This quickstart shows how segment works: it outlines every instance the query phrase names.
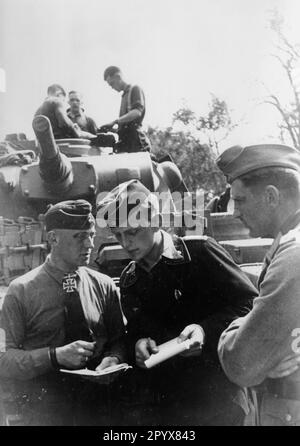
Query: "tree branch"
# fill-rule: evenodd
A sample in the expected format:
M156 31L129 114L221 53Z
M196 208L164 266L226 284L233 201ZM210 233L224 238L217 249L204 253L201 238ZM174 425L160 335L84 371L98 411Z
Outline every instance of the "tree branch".
M292 140L295 147L299 148L299 136L296 131L294 127L290 124L289 119L288 113L284 110L280 103L279 99L274 95L271 95L269 99L264 102L267 103L273 106L278 110L282 117L286 125L286 128Z

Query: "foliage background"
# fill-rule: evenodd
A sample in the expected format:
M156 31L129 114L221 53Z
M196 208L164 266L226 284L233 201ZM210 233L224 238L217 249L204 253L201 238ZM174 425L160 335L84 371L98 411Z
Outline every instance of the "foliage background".
M225 178L216 165L216 159L219 154L219 144L232 130L237 125L232 123L229 111L226 102L212 95L212 98L207 115L203 116L196 116L195 113L186 106L182 107L173 114L173 125L165 129L149 127L148 132L153 148L153 152L158 159L169 153L182 173L183 178L190 192L195 192L200 189L205 190L205 200L208 201L214 194L218 195L225 190L226 183Z

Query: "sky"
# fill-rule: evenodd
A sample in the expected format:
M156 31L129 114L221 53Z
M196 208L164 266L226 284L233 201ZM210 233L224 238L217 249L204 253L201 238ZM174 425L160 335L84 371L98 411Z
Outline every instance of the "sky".
M82 92L87 113L94 118L99 126L116 118L119 110L120 98L118 93L110 89L103 79L103 70L110 65L121 66L126 81L140 85L145 90L147 107L144 124L163 128L171 124L173 113L186 103L197 115L206 114L212 93L226 101L234 121L240 124L223 144L265 142L278 140L278 115L271 107L262 103L269 90L279 95L283 101L289 100L286 80L278 63L273 56L275 38L268 25L271 10L277 8L284 18L287 35L292 41L300 43L300 30L299 26L300 0L116 0L109 2L102 0L0 0L0 85L5 70L5 92L0 92L0 139L8 133L25 132L28 138L34 137L31 125L33 114L46 96L46 88L53 83L60 83L67 91L75 89Z

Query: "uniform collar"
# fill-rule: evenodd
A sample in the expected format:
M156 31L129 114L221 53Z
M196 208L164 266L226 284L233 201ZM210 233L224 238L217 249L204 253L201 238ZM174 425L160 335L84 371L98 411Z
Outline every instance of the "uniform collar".
M160 230L162 237L162 248L161 253L155 262L151 266L150 270L154 268L156 264L162 261L167 264L172 265L187 263L191 261L190 255L185 243L181 238L174 236L174 238L169 234L163 230ZM145 268L142 261L138 262L138 264L141 268L149 271L149 268Z
M73 273L76 271L64 271L56 267L52 261L50 255L48 255L45 261L44 266L44 267L46 271L57 283L61 284L63 279L66 274L71 272ZM77 268L76 272L79 274L80 268Z
M300 222L300 209L298 209L295 213L286 220L281 227L280 231L281 235L283 235L290 231L290 230L295 228Z
M296 228L300 223L300 210L297 210L292 216L288 217L286 221L283 224L279 232L274 240L265 257L266 262L269 263L275 254L280 244L286 240L289 236L285 237L284 236L289 232Z
M151 267L155 269L155 265L161 262L170 265L179 265L191 262L191 258L189 252L185 243L182 238L176 237L172 238L169 234L162 230L161 231L163 239L163 251L157 260L156 264ZM120 288L126 288L130 287L137 282L138 278L147 273L147 270L143 268L140 262L139 263L132 261L125 269L122 273L120 280Z

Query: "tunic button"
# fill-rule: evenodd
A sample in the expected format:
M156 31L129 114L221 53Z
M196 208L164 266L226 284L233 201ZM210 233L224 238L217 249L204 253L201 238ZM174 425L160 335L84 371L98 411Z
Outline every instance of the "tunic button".
M286 417L286 421L289 422L292 420L292 416L289 414L287 414Z

